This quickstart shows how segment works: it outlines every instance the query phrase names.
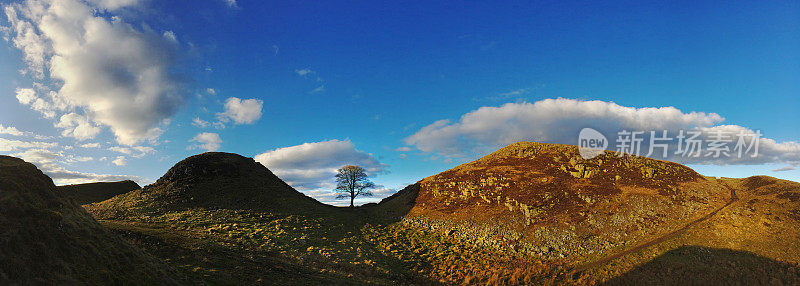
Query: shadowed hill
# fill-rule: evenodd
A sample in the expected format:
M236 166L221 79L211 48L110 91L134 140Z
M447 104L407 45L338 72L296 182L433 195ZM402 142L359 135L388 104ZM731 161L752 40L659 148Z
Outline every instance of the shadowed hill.
M287 184L262 165L250 158L230 153L208 152L186 158L175 165L153 184L146 186L142 189L123 194L87 207L95 215L102 218L125 216L132 214L151 214L185 210L191 208L244 210L263 210L285 212L310 211L332 208L300 193Z
M141 188L138 184L130 180L124 180L126 181L112 182L100 182L80 184L57 186L57 195L69 199L73 199L77 203L83 205L103 201L117 195L129 192Z
M675 163L628 155L620 156L612 152L605 152L594 158L587 160L580 157L577 146L524 142L518 142L477 160L427 178L382 201L377 208L388 213L404 213L403 208L409 209L406 221L423 227L441 230L479 245L552 259L568 257L573 262L584 261L621 246L630 245L697 217L725 203L729 195L729 191L708 181L691 169Z
M779 261L744 251L736 251L728 249L719 249L695 246L684 246L669 251L638 267L605 283L605 285L683 285L687 284L696 285L796 285L800 283L800 267L795 263L790 263Z
M0 156L0 284L106 284L176 284L175 275L166 265L131 246L101 226L79 206L56 196L56 188L51 179L31 164L14 157Z

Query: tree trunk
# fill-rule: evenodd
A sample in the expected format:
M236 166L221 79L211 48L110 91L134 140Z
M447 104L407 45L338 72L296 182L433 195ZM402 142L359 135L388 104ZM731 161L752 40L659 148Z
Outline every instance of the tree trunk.
M350 207L353 208L354 206L353 202L354 200L354 196L351 196L350 201Z

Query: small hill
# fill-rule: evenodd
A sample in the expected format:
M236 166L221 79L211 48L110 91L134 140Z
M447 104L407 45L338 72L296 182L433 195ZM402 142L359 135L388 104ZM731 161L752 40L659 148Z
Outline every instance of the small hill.
M126 193L87 207L89 211L101 218L121 217L144 214L162 214L168 212L185 210L193 208L243 210L259 210L295 212L330 208L297 191L276 176L264 166L253 159L230 153L208 152L186 158L176 164L154 183L141 189Z
M112 182L101 182L67 185L57 186L57 195L69 199L73 199L77 203L81 205L99 202L106 200L117 195L129 192L141 188L138 184L130 180L124 180L126 181Z
M518 142L477 160L424 179L381 202L378 207L388 213L407 213L405 221L428 228L443 229L448 233L478 245L551 259L567 258L574 263L591 259L609 251L631 245L701 216L715 208L724 205L731 195L727 189L708 182L705 178L689 168L675 163L628 155L622 156L607 151L589 160L580 157L577 146L524 142Z
M176 275L166 265L130 245L101 226L78 205L58 197L52 180L33 165L17 158L0 155L0 285L24 284L87 284L91 285L128 284L177 284Z

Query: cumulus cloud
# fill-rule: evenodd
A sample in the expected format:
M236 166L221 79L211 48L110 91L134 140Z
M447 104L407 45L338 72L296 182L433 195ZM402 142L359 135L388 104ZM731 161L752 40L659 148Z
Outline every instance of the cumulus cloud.
M51 118L59 114L74 114L86 120L84 124L63 124L61 120L56 126L64 126L66 135L78 138L89 138L97 134L97 126L107 126L115 135L118 143L132 145L145 139L154 140L162 133L162 128L183 102L182 77L174 73L181 48L172 32L158 33L147 27L136 28L115 17L108 19L100 11L112 11L138 4L136 0L94 0L88 3L76 0L50 0L46 1L31 1L3 6L5 13L11 25L11 37L15 47L22 51L28 72L39 82L47 82L51 85L35 84L34 88L17 89L18 101L40 112L46 117Z
M189 141L199 143L192 147L203 149L210 152L218 150L220 148L222 141L219 135L216 133L203 132L195 136L195 137Z
M255 160L261 163L290 185L300 190L310 190L321 189L329 191L335 188L334 177L338 169L346 165L357 165L363 167L371 177L388 171L388 165L379 162L372 154L357 150L352 142L348 140L331 140L322 142L306 143L290 147L278 148L255 156Z
M595 129L605 135L611 144L609 149L615 150L614 143L620 131L645 131L642 156L648 153L649 131L658 131L667 130L670 137L675 138L680 130L697 130L702 132L700 137L707 143L718 130L733 135L738 134L753 135L755 131L744 127L732 125L717 125L725 119L717 113L685 112L673 107L656 107L638 108L621 106L612 102L579 100L559 98L542 100L532 103L510 103L497 107L483 107L463 115L456 123L446 119L437 121L422 128L412 135L404 139L405 143L411 145L424 152L436 153L451 158L473 158L509 144L520 141L531 141L566 144L576 144L580 130L587 127ZM708 157L703 150L703 156L695 157L678 156L671 151L668 155L668 159L684 163L707 164L754 164L774 162L800 161L800 145L796 142L784 142L780 143L768 138L760 138L759 143L759 153L757 157L744 156ZM676 140L666 142L672 146L669 150L675 151Z
M252 124L260 118L262 114L263 101L256 99L248 99L242 100L235 97L229 97L225 103L225 111L217 114L218 118L223 122L227 122L231 120L236 124Z
M57 97L55 93L51 92L45 93L49 96L49 100L38 96L36 91L32 88L16 88L16 97L19 102L24 105L28 105L32 109L41 113L46 118L54 118L58 110L66 108L66 105L58 105L53 102L63 102L63 99Z
M119 166L123 166L127 165L127 161L125 157L123 156L117 156L115 160L112 161L113 164Z
M9 126L7 127L0 124L0 134L6 134L16 136L21 136L26 134L20 131L16 128L12 126Z
M69 113L61 116L59 122L54 126L64 129L62 132L62 136L75 138L79 140L84 140L94 138L101 130L99 127L95 126L84 116L74 113Z

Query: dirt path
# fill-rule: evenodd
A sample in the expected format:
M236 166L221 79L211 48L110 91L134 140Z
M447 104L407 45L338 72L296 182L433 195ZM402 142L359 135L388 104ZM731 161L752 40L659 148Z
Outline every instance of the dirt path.
M734 190L731 188L731 197L729 202L704 216L688 223L681 228L631 248L605 257L583 265L581 265L575 268L569 273L567 277L573 277L577 274L586 270L606 263L621 257L662 242L675 237L689 228L712 217L726 207L738 200Z

